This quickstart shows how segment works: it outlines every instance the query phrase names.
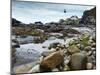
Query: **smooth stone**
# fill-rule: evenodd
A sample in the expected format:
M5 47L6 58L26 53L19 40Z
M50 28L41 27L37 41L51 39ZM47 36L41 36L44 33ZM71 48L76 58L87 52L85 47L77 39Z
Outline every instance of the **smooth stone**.
M91 63L87 63L87 69L89 70L93 68L93 64Z
M80 44L77 44L77 47L82 50L84 49L84 46Z
M69 62L69 60L67 58L65 61L64 59L64 64L66 64L66 66Z
M83 49L86 51L90 51L91 50L91 46L87 46Z
M87 62L90 63L94 62L93 61L93 60L92 56L88 56L87 58Z
M93 55L96 56L96 51L93 51Z
M89 44L93 43L93 40L91 38L88 42Z
M40 72L40 65L38 64L34 66L28 73L35 73Z
M64 65L63 71L69 71L71 69L67 66L69 65Z
M39 59L38 63L40 64L42 61L44 57L45 56L41 56Z
M73 54L72 54L70 62L69 61L69 66L71 70L85 70L86 69L87 57L85 54L81 53L75 53Z
M68 64L70 60L70 56L65 56L64 59L64 64L67 65Z
M92 51L96 51L96 48L91 48Z
M72 54L78 52L80 52L79 48L77 46L73 45L68 47L68 52Z
M62 44L58 44L57 47L64 48L64 45Z
M92 43L91 46L95 48L96 47L96 43Z
M80 49L81 48L81 44L77 44L77 47Z
M60 65L64 62L64 58L62 54L61 55L60 51L59 51L52 53L43 59L43 60L40 65L40 68L42 72L49 71L50 71L54 68Z
M92 55L92 51L88 51L87 54L88 56Z
M83 51L80 52L84 54L87 55L87 52L83 50Z
M52 69L53 72L58 72L60 70L57 68Z

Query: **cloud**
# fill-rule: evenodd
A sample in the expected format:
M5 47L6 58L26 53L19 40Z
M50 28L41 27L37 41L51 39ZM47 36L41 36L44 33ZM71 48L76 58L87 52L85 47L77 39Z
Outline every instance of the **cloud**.
M73 15L78 15L76 16L81 17L84 11L87 10L88 10L94 7L95 6L86 6L76 5L62 4L58 4L44 3L31 2L19 1L13 1L12 4L12 17L13 17L25 23L28 23L37 21L41 21L45 23L45 22L56 21L57 21L62 18L64 19ZM67 12L66 14L62 11L64 11L65 8Z

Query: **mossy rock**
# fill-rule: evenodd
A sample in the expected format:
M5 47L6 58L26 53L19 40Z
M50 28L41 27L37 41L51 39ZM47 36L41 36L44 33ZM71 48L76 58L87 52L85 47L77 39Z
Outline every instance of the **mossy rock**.
M68 52L72 54L78 52L80 52L80 50L76 45L72 45L68 47Z
M84 47L88 46L89 36L87 35L82 35L80 41L80 45L81 43Z
M38 31L40 30L34 29L33 29L30 34L34 36L39 36L43 35L43 32Z
M77 30L73 29L67 29L66 32L69 33L75 34L79 34L79 32Z
M74 45L76 44L74 40L72 40L69 42L69 46Z

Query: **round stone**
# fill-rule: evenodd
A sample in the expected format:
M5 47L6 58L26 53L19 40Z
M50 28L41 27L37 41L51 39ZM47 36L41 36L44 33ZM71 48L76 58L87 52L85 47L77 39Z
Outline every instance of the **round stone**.
M57 68L52 69L53 72L58 72L60 70Z
M87 46L83 49L86 51L90 51L91 50L91 46Z
M93 68L93 64L91 63L87 63L87 69L89 70Z

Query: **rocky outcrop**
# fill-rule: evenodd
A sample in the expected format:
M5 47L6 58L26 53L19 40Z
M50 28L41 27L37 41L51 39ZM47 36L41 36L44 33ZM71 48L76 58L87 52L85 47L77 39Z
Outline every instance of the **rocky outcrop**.
M35 22L34 24L39 26L43 25L43 24L40 20L39 22Z
M76 15L75 15L71 16L71 17L64 20L62 19L59 20L59 24L62 25L78 25L80 20Z
M13 18L12 19L12 26L19 26L23 23Z
M81 23L86 24L96 24L96 7L94 8L93 9L84 11L81 21Z

